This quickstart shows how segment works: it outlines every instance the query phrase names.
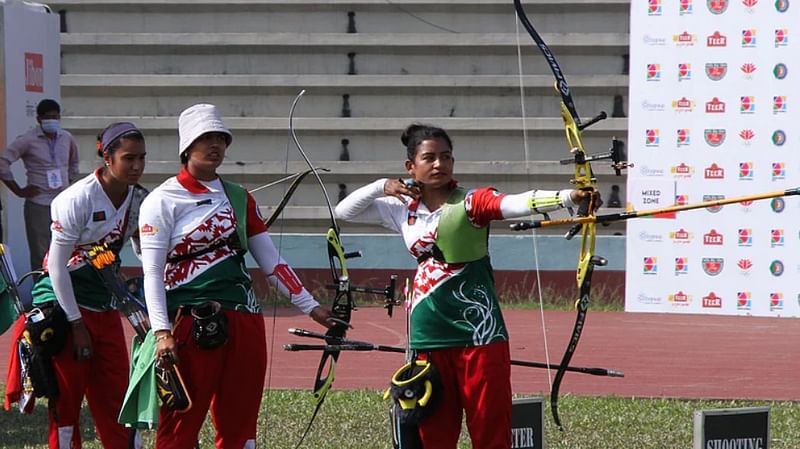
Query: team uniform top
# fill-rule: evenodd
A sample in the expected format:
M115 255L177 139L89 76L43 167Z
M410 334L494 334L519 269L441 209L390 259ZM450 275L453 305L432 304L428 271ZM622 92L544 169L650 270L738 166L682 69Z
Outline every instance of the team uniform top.
M432 212L420 201L408 199L407 204L394 197L385 196L383 189L386 180L382 179L358 189L337 205L337 216L346 220L379 224L400 233L409 252L420 263L414 278L410 339L411 349L422 350L455 347L479 346L509 339L497 299L487 245L489 223L494 220L525 216L535 212L545 212L572 205L569 190L559 191L536 190L516 195L507 195L488 187L461 192L462 196L451 201ZM442 247L443 236L449 240L448 245L456 251L461 247L477 242L479 248L469 260L450 263L435 255L437 245ZM448 226L442 229L440 223L445 211L453 215L462 214L466 226Z
M146 190L140 186L129 186L127 195L120 207L116 208L105 192L99 180L100 169L81 179L56 196L51 205L51 231L53 243L60 246L72 246L72 252L66 261L72 288L62 288L58 282L54 283L50 276L43 276L37 283L33 291L35 305L58 299L70 319L76 319L81 315L74 310L70 310L70 303L92 310L99 311L112 310L115 306L112 298L91 266L89 266L84 254L94 246L106 244L118 255L126 240L132 237L136 231L137 217L141 203L147 194ZM46 271L51 254L47 253L43 264Z
M254 198L246 191L246 217L236 217L230 198L231 192L225 191L243 187L221 182L219 178L213 181L201 181L193 178L184 167L177 176L168 179L153 191L144 202L139 221L139 230L145 270L151 270L154 263L158 270L162 262L150 259L148 250L165 251L166 264L163 268L163 288L149 288L146 283L148 310L154 330L171 328L164 312L150 304L167 304L169 313L184 305L194 305L210 300L219 302L224 308L259 314L261 309L251 287L252 281L244 263L244 250L249 250L274 285L305 313L309 313L318 304L279 255L268 235ZM246 242L239 242L237 231L237 219L245 220Z

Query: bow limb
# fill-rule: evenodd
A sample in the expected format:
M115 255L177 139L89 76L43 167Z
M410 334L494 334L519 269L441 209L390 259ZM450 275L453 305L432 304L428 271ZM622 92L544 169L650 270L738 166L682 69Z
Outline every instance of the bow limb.
M346 255L340 243L339 229L328 193L316 167L312 163L299 141L294 126L294 114L299 101L305 93L303 89L295 98L292 103L289 115L289 129L291 137L296 147L320 186L327 206L331 223L326 235L329 262L331 275L336 289L336 293L331 310L337 322L324 334L332 339L344 337L349 326L354 305L352 298L348 271L346 265ZM326 397L332 386L335 376L335 368L340 352L337 348L323 351L318 368L315 381L313 395L316 405L310 420L295 448L299 448L309 432L316 417Z
M574 157L574 177L572 181L577 189L589 192L586 200L581 203L578 212L578 216L590 216L594 209L592 202L597 190L596 181L583 145L581 134L582 126L572 98L570 88L556 59L547 45L535 29L526 14L520 0L514 0L515 9L520 22L537 45L547 61L555 78L555 88L561 98L561 114L564 124L568 147ZM587 313L591 288L591 281L594 265L602 264L594 254L596 235L596 223L584 223L572 228L567 234L568 240L581 231L581 244L576 273L576 282L580 296L576 302L577 314L570 341L560 363L551 387L551 410L555 424L563 430L558 411L558 397L561 383L580 339Z

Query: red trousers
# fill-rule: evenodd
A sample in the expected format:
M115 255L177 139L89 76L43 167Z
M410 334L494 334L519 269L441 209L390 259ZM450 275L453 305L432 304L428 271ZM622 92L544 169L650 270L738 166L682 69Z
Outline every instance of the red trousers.
M511 449L511 419L512 405L510 352L508 342L498 342L483 346L463 348L450 348L431 351L431 360L441 376L442 383L441 400L433 413L422 422L419 427L424 449L456 449L461 429L463 412L466 412L466 421L470 435L473 449Z
M262 315L228 310L224 310L228 319L228 339L225 345L212 350L205 350L198 347L191 334L192 322L191 314L184 314L175 324L173 333L178 347L178 365L193 406L184 413L171 412L162 406L157 434L156 449L185 449L195 447L198 434L210 408L213 423L217 432L215 441L217 449L236 449L255 448L256 427L265 379L267 355L265 326Z
M52 358L58 384L59 394L49 418L49 449L76 449L81 447L79 418L82 401L85 395L95 424L97 433L105 449L128 449L130 431L116 421L118 417L128 382L129 368L128 354L119 311L96 312L81 309L82 317L92 339L93 355L88 361L77 361L74 356L72 334L68 334L67 341L63 351Z

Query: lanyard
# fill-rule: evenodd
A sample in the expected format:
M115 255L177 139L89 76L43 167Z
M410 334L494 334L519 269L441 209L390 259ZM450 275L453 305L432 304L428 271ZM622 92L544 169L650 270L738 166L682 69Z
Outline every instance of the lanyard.
M56 150L58 135L57 132L55 136L53 139L47 138L46 137L48 145L51 161L51 162L55 163L56 161Z

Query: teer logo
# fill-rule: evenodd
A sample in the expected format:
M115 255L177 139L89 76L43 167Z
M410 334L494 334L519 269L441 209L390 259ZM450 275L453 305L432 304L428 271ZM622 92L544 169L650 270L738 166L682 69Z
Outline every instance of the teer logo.
M726 109L725 102L720 101L718 97L713 97L711 100L705 103L705 110L707 114L714 113L725 113Z
M706 296L702 297L702 308L722 308L722 298L718 296L712 291Z
M692 239L692 234L684 229L682 228L678 230L670 232L669 235L670 239L675 243L679 243L683 244L686 243L690 243Z
M720 246L724 244L724 238L722 234L718 233L715 229L711 229L708 233L703 235L703 244L706 245Z
M696 40L696 35L685 31L683 33L673 36L673 42L675 42L677 46L693 46Z
M717 163L712 163L710 166L704 169L704 179L724 179L725 175L724 172L724 168L720 167Z
M25 83L25 91L41 93L44 91L43 55L39 53L31 53L25 52L24 57Z
M681 291L676 292L678 293L670 294L668 296L668 301L675 306L679 306L684 307L690 305L692 300L691 296Z
M727 37L719 32L720 31L715 31L712 35L707 36L707 47L727 47Z
M677 112L691 112L694 107L694 101L686 98L685 96L681 98L673 101L672 104L673 109Z
M694 168L683 162L678 165L671 167L671 174L676 178L691 178L694 172Z

